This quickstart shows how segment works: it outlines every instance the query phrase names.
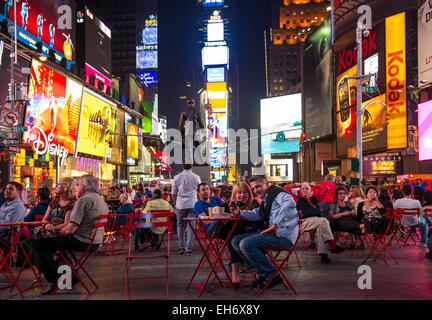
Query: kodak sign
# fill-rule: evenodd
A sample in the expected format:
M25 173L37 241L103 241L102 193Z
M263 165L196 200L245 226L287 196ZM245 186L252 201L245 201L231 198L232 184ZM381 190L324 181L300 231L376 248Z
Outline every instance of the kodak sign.
M387 128L387 143L388 149L407 148L407 119L406 78L406 57L405 12L399 14L386 18L385 22L386 36L386 84L387 106L387 116L389 120Z

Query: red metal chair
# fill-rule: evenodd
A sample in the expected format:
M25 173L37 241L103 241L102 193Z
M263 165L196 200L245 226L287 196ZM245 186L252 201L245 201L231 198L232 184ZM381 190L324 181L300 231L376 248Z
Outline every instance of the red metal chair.
M258 295L260 296L264 293L270 283L279 273L282 277L284 281L283 284L286 289L290 288L296 296L298 295L296 291L293 286L287 278L281 268L286 264L288 264L288 261L292 253L295 253L299 267L300 267L296 251L296 247L301 235L301 229L302 217L301 212L298 212L299 216L299 220L298 233L295 242L291 248L287 249L264 248L265 251L270 260L273 264L275 266L276 270L265 286ZM279 258L279 255L283 252L287 252L287 255L283 258Z
M125 295L131 300L130 285L130 280L162 279L166 279L166 297L147 299L145 300L153 300L168 299L169 287L169 266L170 246L170 242L168 241L166 254L158 255L138 255L133 253L133 249L132 232L129 232L129 248L128 255L126 258L126 282ZM166 227L168 232L168 240L173 223L171 220L173 213L167 210L155 210L148 214L130 214L128 217L128 230L139 229L148 229L156 227ZM163 258L166 262L166 272L164 276L137 277L131 278L129 275L132 261L138 259L156 259L159 258ZM133 222L138 219L151 219L150 222ZM158 219L159 221L153 222L153 219ZM159 219L164 220L165 221L160 221Z
M406 246L408 241L410 238L415 246L417 244L417 242L421 243L421 237L420 239L417 233L417 227L404 227L402 224L402 220L404 216L417 216L418 221L420 218L420 208L417 208L413 209L394 209L393 211L393 215L397 216L398 221L399 219L398 227L397 231L399 232L400 236L397 240L397 243L400 245L400 242L404 243L401 246ZM409 229L405 233L402 229L403 228ZM405 237L405 241L402 240L403 236L404 233Z
M108 215L99 215L98 219L95 225L95 230L93 234L92 238L86 250L85 251L61 250L58 251L60 257L71 269L71 273L82 285L88 294L92 294L88 288L80 275L79 277L78 271L81 269L96 289L99 287L92 278L84 267L85 262L89 259L92 254L98 250L92 249L97 232L99 228L104 228L104 232L107 223ZM58 285L55 290L50 294L53 295L58 292ZM71 257L73 259L69 259L67 256ZM79 255L79 257L76 256Z

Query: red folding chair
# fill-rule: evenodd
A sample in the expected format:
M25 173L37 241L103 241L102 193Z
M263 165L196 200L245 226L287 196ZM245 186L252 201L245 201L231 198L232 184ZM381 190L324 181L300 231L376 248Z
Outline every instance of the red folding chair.
M411 239L414 245L418 244L416 242L421 243L421 237L420 239L417 233L417 228L419 228L415 226L413 227L405 227L402 225L402 221L404 216L417 216L418 221L420 218L420 208L416 208L414 209L395 209L393 210L393 214L397 216L399 220L398 227L397 231L399 232L400 236L397 240L397 244L398 242L399 246L402 241L402 246L406 246L409 239ZM406 232L402 230L402 228L406 228L407 230ZM404 242L402 238L405 236L405 240Z
M96 249L92 249L97 232L99 228L105 229L108 217L108 215L99 215L98 219L95 225L95 229L91 240L88 246L85 251L61 250L58 251L60 258L68 265L71 270L71 275L75 276L76 278L82 285L88 294L92 294L80 275L79 277L78 271L81 269L96 289L99 288L96 283L84 267L85 262L89 259L92 254L98 250ZM52 295L56 294L59 288L58 289L58 285L55 290L50 294ZM73 259L69 259L67 256L71 257Z
M392 209L387 209L386 214L388 218L388 224L386 229L383 234L371 233L366 233L363 237L364 241L370 250L368 256L363 260L362 264L365 264L376 251L377 254L373 261L375 263L380 256L388 267L389 265L384 255L387 252L398 265L398 262L389 249L389 245L394 237L396 233L393 223L394 219L400 218L400 215L394 214L395 210L394 209L392 214Z
M295 242L291 248L287 249L264 248L265 251L270 260L273 264L275 266L276 270L265 286L258 295L260 296L264 293L268 286L271 282L279 273L282 277L284 281L283 284L286 289L290 288L296 296L298 294L293 286L287 278L281 268L286 264L288 264L288 261L292 253L295 253L299 267L300 267L296 251L296 247L301 235L301 229L302 217L301 212L298 212L299 216L299 227L297 237ZM278 258L282 252L287 252L286 256L283 258Z
M164 279L166 279L166 297L160 298L144 299L147 300L155 300L168 299L169 287L169 267L170 245L169 240L167 243L167 250L165 254L159 255L138 255L133 252L132 232L129 232L129 248L128 255L126 258L126 282L125 295L131 300L130 285L130 280ZM130 214L128 217L128 230L139 229L148 229L156 227L166 227L168 232L168 240L170 235L170 231L173 224L171 220L173 213L167 210L155 210L148 214ZM163 258L166 262L166 273L162 276L138 277L131 278L129 275L132 261L138 259L156 259L159 258ZM151 219L150 222L133 222L138 219ZM154 219L157 219L154 223Z

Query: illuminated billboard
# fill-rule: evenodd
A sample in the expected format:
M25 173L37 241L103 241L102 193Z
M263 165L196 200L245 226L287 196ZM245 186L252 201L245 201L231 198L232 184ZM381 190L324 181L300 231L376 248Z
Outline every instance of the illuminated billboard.
M432 100L425 102L418 105L418 113L419 135L419 161L428 160L432 160Z
M210 151L210 166L213 168L218 168L225 167L227 164L227 149L225 148L211 148Z
M111 153L113 138L113 133L115 132L116 116L116 105L108 100L97 94L86 89L85 88L83 99L83 104L81 112L81 119L79 129L78 152L92 155L100 157L109 157Z
M427 0L419 0L418 21L418 86L420 86L424 83L423 81L432 82L432 64L431 66L432 58L432 41L424 41L424 39L432 39L432 2Z
M223 67L208 67L207 70L207 82L225 82L225 68Z
M158 68L158 39L157 35L158 31L158 21L156 15L150 15L145 21L144 25L139 28L137 34L136 61L136 65L137 69L153 69Z
M101 91L105 92L107 91L107 87L111 87L112 86L111 81L110 79L100 72L88 64L87 63L85 64L86 82L91 85L92 85L96 88L97 88Z
M203 47L202 52L202 64L203 66L212 65L224 65L228 64L229 58L228 51L228 47L226 46L216 46L212 47Z
M137 73L139 78L142 85L146 87L156 85L158 85L158 71L138 71Z
M227 129L228 131L227 114L225 113L212 113L210 117L210 129L209 139L213 147L226 147L227 139Z
M225 112L227 107L227 86L226 82L219 82L215 83L207 83L207 93L208 101L211 105L214 112Z
M224 39L224 25L223 21L209 21L207 25L207 41L223 41Z
M32 145L37 154L43 154L55 149L59 151L62 149L67 152L65 157L69 154L74 154L76 150L75 146L77 141L81 106L81 101L83 86L79 83L63 75L33 59L29 89L29 96L30 102L27 107L25 123L29 130L23 134L23 143Z
M111 77L111 30L92 12L85 6L85 61L90 65L107 77Z
M300 152L299 141L302 131L302 94L294 94L265 99L261 99L260 121L261 131L261 153L266 154L281 153Z
M56 56L56 62L60 63L64 58L67 62L66 67L70 70L71 64L75 63L75 18L75 1L71 0L15 0L16 6L17 39L24 44L34 50L38 50L37 43L42 43L42 52L48 56L50 49L55 50ZM0 3L0 18L5 17L11 22L15 22L13 6L14 0L2 0Z
M138 159L138 145L139 141L138 136L138 126L128 121L127 126L127 157L129 158Z
M206 7L222 6L224 4L224 0L203 0L203 6Z
M158 68L158 54L157 50L151 49L145 49L147 50L137 51L137 69L139 69ZM148 46L146 48L154 48L157 46Z

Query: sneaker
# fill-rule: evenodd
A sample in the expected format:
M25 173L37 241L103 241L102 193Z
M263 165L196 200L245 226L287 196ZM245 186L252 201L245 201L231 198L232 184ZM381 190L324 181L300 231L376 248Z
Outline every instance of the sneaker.
M184 254L185 252L185 250L183 249L179 249L177 252L177 254Z
M269 284L269 281L267 280L261 283L259 286L262 290L268 283L267 289L271 289L272 288L278 284L284 283L283 282L282 276L278 275L277 276L273 278L273 279Z
M344 250L346 249L340 246L336 245L334 249L331 249L332 254L333 253L338 253L346 251Z
M327 264L331 264L332 262L333 261L329 258L327 257L329 256L322 256L321 259L321 263Z
M191 254L192 256L192 251L186 251L186 255L190 256Z

